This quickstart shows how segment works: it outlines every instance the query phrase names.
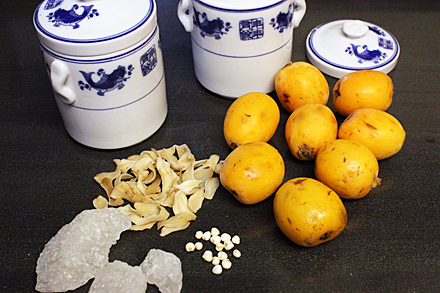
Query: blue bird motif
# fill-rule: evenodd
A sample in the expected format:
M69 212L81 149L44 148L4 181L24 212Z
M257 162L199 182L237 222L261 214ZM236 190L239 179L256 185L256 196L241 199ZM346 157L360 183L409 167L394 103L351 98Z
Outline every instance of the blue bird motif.
M276 18L272 18L270 24L271 25L272 25L274 29L279 30L280 33L284 32L284 30L288 28L292 25L293 13L293 8L292 4L290 4L287 12L280 12L277 16Z
M53 12L47 15L49 22L53 22L55 27L66 26L72 26L73 29L76 29L80 27L79 22L80 22L87 18L91 18L99 15L96 9L92 9L94 5L84 6L80 6L84 9L81 14L76 13L80 7L76 3L70 10L67 10L60 8Z
M80 71L84 78L86 82L80 81L77 83L82 90L86 89L90 90L92 88L98 91L97 94L103 97L106 92L116 89L120 90L125 86L124 82L128 80L131 77L125 75L131 75L131 73L134 68L132 65L128 65L128 70L124 66L120 66L111 73L107 74L103 69L99 69L96 73L100 78L96 83L92 78L95 72L88 72Z
M193 21L196 27L199 27L201 31L200 32L201 36L204 37L206 36L213 37L216 39L220 39L222 35L227 33L232 27L229 22L225 23L222 19L218 18L217 19L209 20L205 12L201 13L194 8L194 14Z
M362 47L363 51L359 51L359 47L361 47L361 45L357 45L351 44L351 47L346 48L346 52L352 55L354 54L358 59L359 64L360 63L369 62L379 63L382 59L386 57L386 53L383 53L379 50L369 50L367 45L363 45Z

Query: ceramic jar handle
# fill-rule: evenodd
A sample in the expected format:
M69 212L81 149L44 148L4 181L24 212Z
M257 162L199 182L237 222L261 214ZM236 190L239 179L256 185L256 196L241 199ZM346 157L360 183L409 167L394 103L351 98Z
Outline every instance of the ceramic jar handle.
M180 0L177 11L178 17L180 21L184 27L187 32L191 32L192 31L194 27L193 22L193 10L191 0Z
M55 92L65 103L70 104L74 103L76 99L76 95L73 89L69 85L68 80L70 73L68 68L62 61L56 60L51 63L50 68L50 76L52 85Z
M295 11L293 15L293 19L292 21L294 28L298 27L301 21L305 14L306 10L306 4L305 0L295 0Z

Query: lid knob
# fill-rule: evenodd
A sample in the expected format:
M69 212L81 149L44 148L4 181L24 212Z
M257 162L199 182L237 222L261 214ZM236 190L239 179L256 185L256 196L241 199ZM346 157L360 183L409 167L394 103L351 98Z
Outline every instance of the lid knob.
M363 22L359 20L350 20L346 22L345 22L343 26L343 32L350 38L358 38L362 37L369 31L369 27Z

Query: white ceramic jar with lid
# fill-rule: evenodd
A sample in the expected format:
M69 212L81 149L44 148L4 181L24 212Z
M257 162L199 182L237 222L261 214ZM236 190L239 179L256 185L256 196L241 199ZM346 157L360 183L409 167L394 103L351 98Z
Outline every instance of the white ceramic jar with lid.
M306 49L308 60L323 72L336 78L340 78L350 72L362 70L377 70L387 74L396 66L400 53L400 47L396 38L390 33L384 29L374 24L365 21L353 19L343 19L322 24L313 29L309 34L306 40Z
M262 92L267 93L273 91L276 73L292 59L293 35L293 29L299 25L306 11L306 4L304 0L181 0L177 10L179 19L187 32L191 33L192 50L195 74L200 83L209 90L224 97L235 98L250 92Z
M34 14L34 22L57 104L67 131L73 139L87 146L102 149L114 149L130 146L145 140L158 130L165 120L167 113L167 106L163 59L157 22L157 10L155 0L45 0L39 5Z

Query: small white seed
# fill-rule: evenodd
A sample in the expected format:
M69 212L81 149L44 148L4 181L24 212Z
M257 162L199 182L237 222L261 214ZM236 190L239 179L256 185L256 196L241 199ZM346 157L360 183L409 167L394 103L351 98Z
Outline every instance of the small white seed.
M211 234L212 236L216 236L220 235L220 232L218 228L214 227L212 228L211 229Z
M212 262L213 258L213 254L210 250L206 250L203 254L202 257L205 261L210 262Z
M231 241L227 241L223 244L225 245L225 249L227 250L231 250L234 246L234 245Z
M237 235L236 235L232 237L232 243L237 244L237 245L240 244L240 237Z
M215 256L214 256L212 260L212 264L215 265L216 265L220 264L220 260L219 257Z
M206 241L210 240L211 236L211 235L210 231L207 231L203 233L202 239Z
M224 251L220 251L217 256L218 256L218 258L222 261L228 258L227 252L226 254Z
M221 265L217 264L219 265L215 265L212 269L212 273L217 275L221 274L223 270Z
M224 259L221 264L224 269L230 269L232 265L232 262L228 259Z
M188 242L185 247L185 248L187 252L191 252L194 251L195 247L194 243L190 242Z
M200 242L196 242L195 245L195 249L197 250L201 250L203 248L203 244Z
M215 248L216 248L216 251L222 251L224 248L224 244L222 243L218 243Z
M202 239L203 235L203 232L201 231L197 231L195 234L195 238L198 239Z
M240 258L241 256L241 252L237 249L236 248L233 252L233 256L237 258Z
M227 233L223 233L221 236L221 240L224 242L229 241L231 240L231 236Z
M213 236L212 236L210 240L214 245L216 245L221 242L221 238L217 235Z

